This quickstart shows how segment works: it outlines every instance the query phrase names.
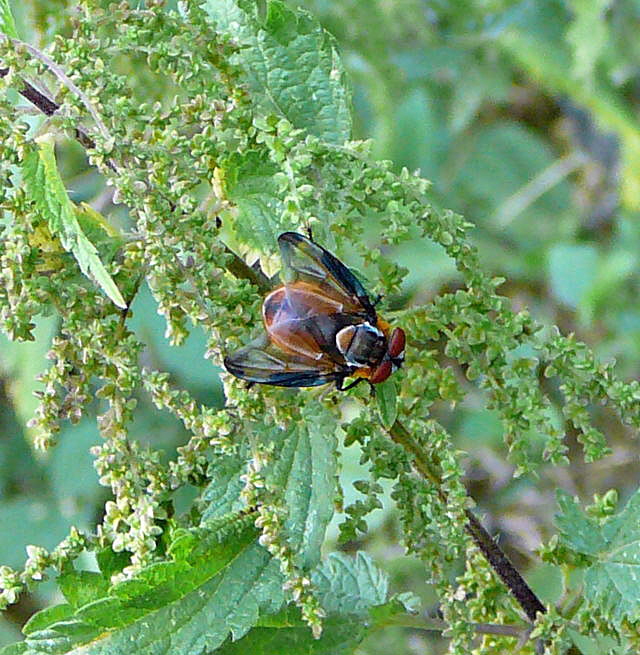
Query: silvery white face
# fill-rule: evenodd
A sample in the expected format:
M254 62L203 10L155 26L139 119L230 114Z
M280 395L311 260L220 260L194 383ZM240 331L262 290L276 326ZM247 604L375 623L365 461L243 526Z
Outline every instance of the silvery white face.
M373 366L379 362L384 354L385 338L381 330L367 322L345 327L336 334L336 345L338 349L345 358L346 362L354 367Z
M402 354L397 357L392 359L392 373L397 371L401 367L404 362L405 359L404 352Z

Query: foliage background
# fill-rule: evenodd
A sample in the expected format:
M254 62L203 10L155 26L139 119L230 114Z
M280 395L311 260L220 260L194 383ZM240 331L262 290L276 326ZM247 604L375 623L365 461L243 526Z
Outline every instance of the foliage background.
M525 1L318 0L301 3L336 37L352 84L356 138L373 138L375 156L416 170L433 182L434 197L475 223L473 234L485 270L507 278L500 290L518 307L528 306L537 320L576 334L606 360L616 358L618 372L625 380L638 377L640 351L639 258L640 252L640 125L637 118L640 89L639 48L640 2L603 0ZM34 376L48 365L45 358L56 321L44 318L38 322L36 342L1 343L0 478L0 562L21 567L26 543L53 547L73 525L93 527L108 496L98 484L88 449L100 441L94 420L64 427L58 446L44 457L35 453L28 423L36 405ZM603 460L588 464L569 434L569 467L544 467L516 479L506 456L500 421L476 389L457 408L436 407L436 415L456 438L456 447L465 451L466 485L484 515L486 526L501 533L501 543L545 602L557 599L560 583L531 552L554 533L555 489L562 488L586 501L614 486L624 500L638 485L637 441L604 410L596 410L595 421L606 434L613 453ZM196 330L182 347L169 347L151 295L144 289L135 302L132 326L148 346L143 355L151 367L170 372L174 382L211 407L223 405L222 388L210 363L204 360L205 336ZM348 548L369 550L390 574L393 591L415 590L428 605L436 602L423 565L403 555L393 503L373 513L367 536ZM400 295L389 300L397 308L455 289L461 282L449 258L427 240L407 243L385 253L411 271ZM132 437L170 454L188 438L180 423L141 397ZM363 654L440 652L444 647L436 633L390 629L363 644ZM62 2L33 0L13 5L21 33L35 43L58 31ZM81 150L71 145L58 156L73 201L101 202L102 189L94 170L87 168ZM19 639L18 625L36 609L50 604L55 589L44 584L0 620L0 645ZM344 451L342 477L348 501L353 480L363 477L355 447ZM159 99L172 90L142 79L139 90ZM375 226L361 237L377 248ZM326 549L336 549L334 525ZM68 460L74 460L74 475L68 475ZM532 448L542 442L531 433Z

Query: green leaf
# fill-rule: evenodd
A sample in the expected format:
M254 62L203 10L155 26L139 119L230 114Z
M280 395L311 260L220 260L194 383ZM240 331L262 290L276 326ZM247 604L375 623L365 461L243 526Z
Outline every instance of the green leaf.
M58 323L55 317L40 317L33 318L36 327L33 331L34 341L13 342L3 335L0 336L0 370L12 381L7 386L6 391L10 398L17 416L32 444L37 434L35 429L29 427L29 422L34 416L40 400L34 395L36 391L43 391L44 385L36 378L48 368L48 361L46 356L50 349L52 340L58 330Z
M638 258L636 252L626 252L617 248L599 257L595 278L582 298L579 313L582 322L588 324L594 320L599 310L607 311L610 299L619 293L619 289L638 268Z
M124 244L124 240L120 233L108 222L104 216L95 210L85 202L82 202L78 205L74 205L75 212L81 229L84 233L89 241L99 250L103 262L110 262Z
M509 69L502 66L496 66L495 61L489 60L478 61L477 50L455 50L450 55L464 56L462 61L457 64L444 63L445 66L455 65L456 84L453 89L453 96L450 109L449 121L452 132L460 133L471 125L482 105L487 102L497 106L508 99L511 83L509 76Z
M229 641L217 652L221 655L239 655L247 653L254 655L272 655L277 652L289 655L338 655L351 653L364 638L371 627L369 612L373 606L385 603L387 592L387 576L375 566L367 554L360 553L354 558L338 553L332 555L314 572L313 581L316 586L318 599L328 615L324 623L321 639L314 639L311 632L301 619L298 609L290 607L276 615L264 617L260 627L254 629L243 639L234 643ZM401 607L401 603L394 603L394 611Z
M355 558L350 557L341 553L332 553L319 569L315 571L312 579L322 601L322 606L328 614L341 613L368 615L370 607L385 603L388 590L388 579L385 573L375 565L370 557L365 552L358 552Z
M292 125L331 143L341 144L351 136L350 97L346 88L344 71L336 50L333 38L306 12L290 10L282 1L272 0L267 1L264 19L259 18L258 4L251 0L206 0L202 6L219 30L228 34L241 48L235 59L245 72L252 98L263 112L286 118Z
M29 653L29 648L25 641L11 644L0 649L0 655L21 655Z
M39 630L43 630L53 624L64 620L71 617L73 613L73 609L71 605L65 603L51 606L33 614L22 629L24 634L28 635Z
M335 417L322 408L310 406L303 408L300 420L286 432L278 428L266 432L264 426L255 426L255 434L263 433L260 439L277 453L272 463L262 471L267 486L281 490L288 513L284 526L289 544L296 556L296 564L304 569L314 568L320 560L320 550L323 543L327 526L333 516L337 469L336 450L337 446ZM246 444L235 454L216 459L210 467L211 481L201 498L206 504L202 517L208 520L241 506L240 493L244 485L239 477L245 472L250 450Z
M555 518L558 527L565 541L575 550L583 554L592 556L596 555L606 546L606 542L603 538L596 522L585 515L582 511L577 500L562 490L558 490L557 495L557 500L560 512Z
M207 475L210 482L202 494L201 499L205 506L201 516L204 522L223 516L227 513L241 509L244 505L239 495L244 487L244 483L241 477L245 472L249 456L248 446L243 444L237 453L217 456L208 468Z
M230 634L237 640L257 623L260 613L276 613L284 602L279 564L256 542L257 532L253 524L254 516L226 516L206 528L178 532L169 552L175 559L148 566L132 579L116 584L106 595L79 608L74 615L27 636L28 655L37 655L45 650L50 655L69 653L89 655L114 655L118 653L134 652L138 655L154 655L158 653L193 654L214 651ZM94 591L99 586L92 583Z
M405 592L393 596L390 600L382 605L377 605L370 608L369 614L375 626L381 627L391 624L398 616L415 615L420 611L421 602L420 598L411 592Z
M578 506L577 502L563 492L558 494L558 501L561 512L556 518L564 542L578 552L594 558L584 575L585 599L617 625L626 620L633 622L640 619L640 596L637 591L640 580L640 524L637 519L640 512L640 491L636 491L621 512L601 524L587 517Z
M548 263L548 272L551 289L556 299L572 308L576 308L595 280L598 264L598 252L593 246L576 244L557 244L550 249Z
M498 44L532 80L551 93L569 96L574 103L585 106L603 128L615 131L621 141L621 151L623 166L621 185L623 201L629 208L637 209L640 204L640 125L635 114L619 92L603 76L595 76L592 84L588 85L566 73L571 67L571 55L566 48L566 39L559 33L566 24L564 3L537 2L533 3L519 3L519 7L524 7L519 20L513 23L499 35Z
M30 197L34 202L37 209L47 221L52 234L58 237L63 247L74 256L83 274L93 280L118 307L125 308L126 304L119 290L100 259L99 252L83 231L78 220L77 209L69 198L57 168L53 141L48 138L41 138L39 142L39 149L28 154L24 162L24 183Z
M14 20L8 0L0 0L0 32L12 38L19 38Z
M602 655L606 653L609 655L624 655L629 652L625 646L620 646L612 637L593 633L588 636L579 633L571 628L568 628L567 631L573 642L580 651L581 655Z
M405 166L411 170L420 169L421 174L428 178L436 178L441 165L451 146L450 136L446 128L446 118L439 99L432 97L424 87L415 87L404 97L399 99L394 109L393 132L388 155L398 166Z
M573 18L567 32L567 43L571 46L573 53L573 72L576 79L589 81L598 60L602 54L607 42L608 32L607 23L604 15L612 0L572 0L568 3L573 11Z
M106 579L111 579L112 576L120 573L124 568L130 564L130 554L125 551L115 553L111 547L106 547L96 553L96 558L100 571Z
M116 229L98 212L85 202L81 202L75 209L80 224L83 230L94 243L101 238L107 237L114 240L120 240L120 235Z
M380 384L376 385L376 399L381 422L384 427L388 429L395 423L397 416L397 388L395 383L392 379L388 379Z
M58 581L60 588L68 603L75 609L94 601L98 599L106 594L110 585L109 581L98 572L69 570L61 575Z
M9 644L21 643L23 637L17 624L9 620L6 615L0 617L0 651L2 651L2 647Z
M302 411L304 421L289 432L274 436L278 455L274 467L267 475L268 482L284 490L284 499L289 512L285 525L291 546L297 554L296 563L305 570L315 567L320 560L320 552L327 526L333 515L336 486L337 465L336 450L337 446L335 417L323 408L309 404Z
M480 220L494 223L507 231L510 237L516 240L520 247L530 249L532 243L541 242L550 233L555 236L555 225L544 228L546 216L561 214L570 204L570 188L566 180L560 180L542 188L532 197L525 191L533 178L543 175L556 160L547 143L535 132L515 122L506 121L475 130L458 147L465 147L466 156L452 183L461 199L472 214Z
M278 195L278 189L274 181L274 176L278 168L258 152L250 151L241 155L235 154L226 160L224 179L226 196L234 205L237 212L233 221L235 234L239 242L263 251L265 244L271 244L275 247L278 235L290 227L283 222L284 206Z
M298 625L275 628L257 628L253 630L244 638L236 642L228 641L217 651L216 655L269 655L281 654L292 655L347 655L353 653L355 648L366 637L366 626L358 621L353 617L330 617L323 622L323 631L320 639L314 639L308 627L302 622Z

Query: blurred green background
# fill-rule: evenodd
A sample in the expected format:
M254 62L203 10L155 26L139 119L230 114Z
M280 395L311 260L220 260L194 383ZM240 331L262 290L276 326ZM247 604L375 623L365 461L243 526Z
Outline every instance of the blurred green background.
M373 138L376 156L420 172L432 182L434 203L463 213L476 227L471 233L485 269L507 279L501 288L517 308L528 307L537 319L587 342L603 359L615 358L622 378L636 378L640 364L640 318L638 260L640 249L640 39L640 0L537 0L514 2L495 0L311 0L302 4L335 36L352 83L355 125L354 138ZM27 544L55 545L72 524L89 529L98 520L107 491L100 487L87 450L100 439L91 418L64 429L54 450L45 456L34 454L26 424L36 405L34 376L45 368L48 345L57 328L54 319L45 317L38 322L39 341L25 345L1 341L0 482L0 564L22 565ZM623 498L638 485L637 441L605 411L593 407L594 422L607 434L614 454L598 463L584 464L579 446L569 430L571 466L561 469L541 466L536 475L515 479L503 443L500 423L479 392L470 387L466 400L458 408L435 408L466 454L467 485L490 529L501 532L501 542L544 600L555 599L559 583L550 570L537 564L533 549L553 533L554 490L560 486L588 501L593 493L616 487ZM164 325L146 288L135 302L132 325L147 346L145 365L171 372L175 384L186 388L207 405L218 406L224 401L214 368L204 358L204 335L194 332L184 347L172 349L163 338ZM404 558L391 502L371 517L368 539L349 547L366 548L391 574L393 591L413 589L431 606L436 606L421 563ZM454 267L438 247L421 240L388 253L410 270L402 298L390 299L393 309L423 302L460 284ZM180 425L141 396L133 437L166 451L168 458L188 438ZM442 652L444 644L436 634L390 630L361 646L368 655ZM22 33L44 43L59 29L60 1L22 3L17 13ZM74 200L96 201L102 190L77 148L60 151ZM17 638L19 624L35 610L52 600L53 586L44 586L0 618L0 645ZM346 499L355 498L350 482L366 475L358 466L358 454L353 447L345 452L343 472ZM364 235L376 247L375 229ZM558 399L557 388L545 389ZM540 441L532 434L534 450Z

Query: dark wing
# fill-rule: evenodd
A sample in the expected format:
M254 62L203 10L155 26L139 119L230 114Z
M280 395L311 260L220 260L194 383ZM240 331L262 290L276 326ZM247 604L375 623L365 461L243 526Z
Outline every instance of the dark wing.
M293 232L286 232L277 237L285 270L283 277L286 285L299 280L318 286L329 295L343 303L345 313L364 314L371 323L375 324L377 319L376 312L363 285L348 268L333 255L322 247L300 234Z
M286 352L271 343L267 335L263 334L245 347L241 348L225 358L224 363L225 369L235 376L251 382L287 387L301 387L316 386L340 380L345 377L345 373L324 357L320 359L307 357L298 352Z

